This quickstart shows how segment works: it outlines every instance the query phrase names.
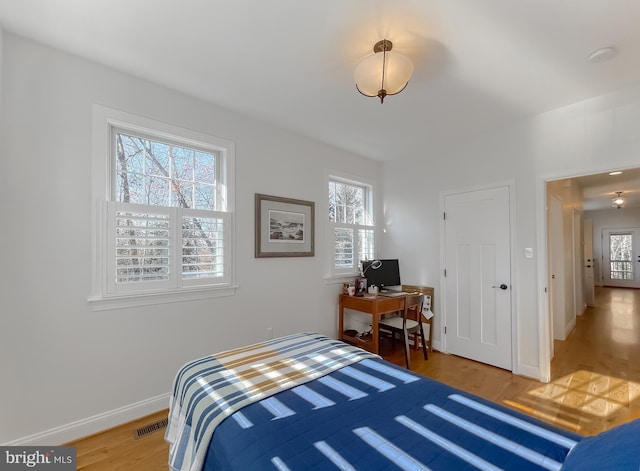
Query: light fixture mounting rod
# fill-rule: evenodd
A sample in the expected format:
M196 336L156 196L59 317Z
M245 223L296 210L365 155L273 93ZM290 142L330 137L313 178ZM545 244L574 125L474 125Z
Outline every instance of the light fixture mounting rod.
M384 39L380 41L379 41L374 45L373 49L374 53L376 53L388 51L392 50L393 45L391 41Z

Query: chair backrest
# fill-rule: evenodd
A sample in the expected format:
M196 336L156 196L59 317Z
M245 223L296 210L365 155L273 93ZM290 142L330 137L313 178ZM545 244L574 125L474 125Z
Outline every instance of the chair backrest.
M423 300L423 294L408 294L405 299L405 306L403 316L406 319L408 312L415 309L417 313L421 313ZM416 319L420 319L419 315Z
M434 293L435 291L433 287L422 286L416 285L406 285L402 284L402 291L409 293L420 293L425 295L429 295L431 298L431 305L429 307L432 312L434 309ZM422 306L426 308L427 306Z

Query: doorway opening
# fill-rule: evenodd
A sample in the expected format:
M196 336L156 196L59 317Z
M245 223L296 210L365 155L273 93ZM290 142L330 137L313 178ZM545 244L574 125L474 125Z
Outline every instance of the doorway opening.
M640 168L623 170L621 174L614 176L607 173L571 177L544 181L546 209L546 253L542 254L547 271L541 274L542 285L547 287L541 298L541 349L541 379L547 381L551 379L550 363L558 353L554 348L554 341L563 341L574 329L576 322L589 306L594 306L594 289L605 286L630 287L640 287L640 228L635 227L640 219ZM627 197L624 207L619 208L611 204L617 192L623 192ZM559 261L553 248L560 238L563 255ZM551 209L555 200L556 213L553 217Z

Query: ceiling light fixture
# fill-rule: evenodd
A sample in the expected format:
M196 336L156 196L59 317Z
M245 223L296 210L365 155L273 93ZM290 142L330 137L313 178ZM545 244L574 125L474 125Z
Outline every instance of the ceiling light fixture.
M373 54L363 59L357 66L354 72L354 76L357 90L362 94L368 97L379 97L382 104L386 96L400 93L407 85L413 71L413 64L406 56L392 51L393 43L387 39L383 39L375 44L373 48Z
M622 171L611 171L613 172L609 172L610 177L611 176L614 176L622 174Z
M622 191L617 191L619 192L614 192L616 193L616 197L612 199L612 206L618 208L616 209L621 209L624 203L624 199L621 198Z

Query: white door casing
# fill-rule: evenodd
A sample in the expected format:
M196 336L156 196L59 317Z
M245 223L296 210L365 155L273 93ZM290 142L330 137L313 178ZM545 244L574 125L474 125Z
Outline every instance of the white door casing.
M573 277L573 304L574 308L573 321L575 323L576 317L582 314L585 306L584 296L583 263L583 255L584 251L583 246L582 216L581 212L574 208L572 210L572 246L573 264L572 269Z
M593 222L590 218L583 221L584 228L583 232L584 246L584 267L583 269L584 279L585 301L588 306L595 306L595 284L594 271L593 248Z
M507 185L490 188L452 193L444 196L444 280L443 284L445 340L446 350L450 353L507 369L512 370L511 233L510 200L510 189Z

